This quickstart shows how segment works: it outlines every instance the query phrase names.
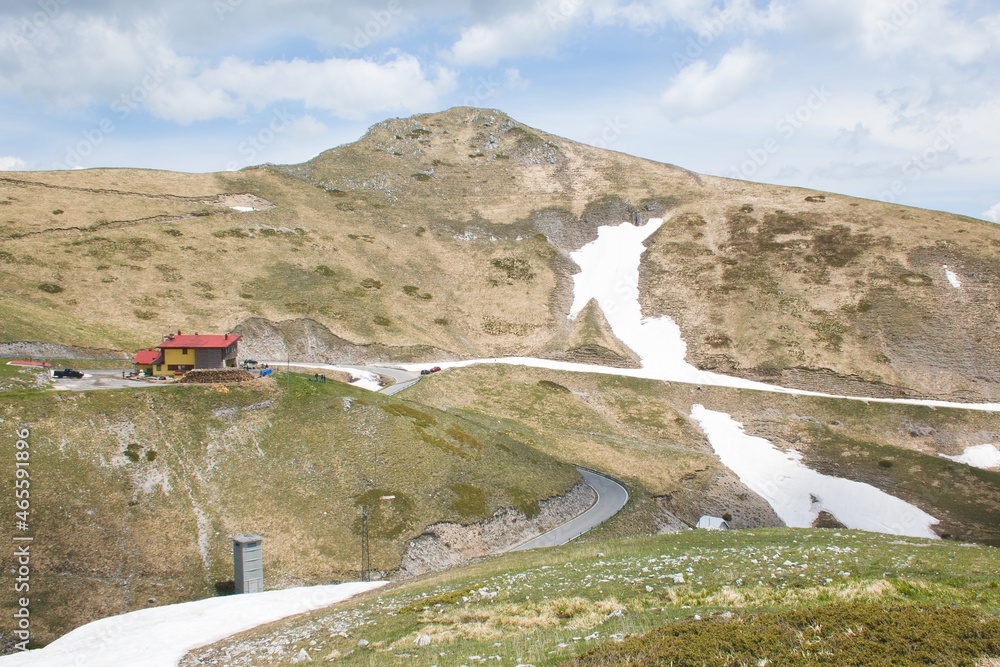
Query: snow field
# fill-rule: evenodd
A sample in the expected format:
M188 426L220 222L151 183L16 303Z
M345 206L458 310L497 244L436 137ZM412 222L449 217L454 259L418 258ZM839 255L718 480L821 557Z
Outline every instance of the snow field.
M746 486L764 498L789 527L810 527L821 511L827 511L850 528L890 534L936 539L937 535L931 528L938 520L914 506L867 484L821 474L802 465L800 453L794 451L782 452L765 439L746 434L742 425L725 413L708 410L699 404L692 407L692 418L698 422L723 464L732 470Z
M234 595L150 608L98 620L80 627L61 637L44 648L0 657L0 667L63 667L175 667L187 652L265 623L328 606L363 592L383 586L386 582L357 582L344 584L295 588L242 595Z

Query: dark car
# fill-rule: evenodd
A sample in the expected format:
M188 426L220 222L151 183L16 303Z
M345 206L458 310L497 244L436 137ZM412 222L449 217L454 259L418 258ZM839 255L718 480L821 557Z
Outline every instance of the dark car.
M68 368L63 370L57 370L52 373L55 378L72 378L79 379L84 377L84 373L80 371Z
M420 370L420 375L424 376L425 375L429 375L431 371L428 369L424 369Z

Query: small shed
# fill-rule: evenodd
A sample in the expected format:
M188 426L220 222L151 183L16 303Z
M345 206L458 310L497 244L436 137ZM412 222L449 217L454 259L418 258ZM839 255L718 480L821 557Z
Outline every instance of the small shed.
M696 528L700 529L715 530L727 530L731 529L729 522L722 518L712 516L704 515L697 521Z
M263 537L255 534L241 535L232 537L233 545L235 593L252 593L263 592L263 569L262 546Z

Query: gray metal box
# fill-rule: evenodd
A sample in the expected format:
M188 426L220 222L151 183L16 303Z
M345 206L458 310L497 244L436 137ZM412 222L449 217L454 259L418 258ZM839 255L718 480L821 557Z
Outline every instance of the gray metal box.
M251 534L252 535L233 536L234 577L236 594L264 592L263 579L262 536Z

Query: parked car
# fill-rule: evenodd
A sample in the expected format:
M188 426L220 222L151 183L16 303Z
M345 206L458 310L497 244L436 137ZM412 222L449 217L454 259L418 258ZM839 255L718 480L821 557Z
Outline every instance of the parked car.
M424 369L420 370L420 375L425 376L425 375L429 375L431 371L428 369Z
M438 366L432 368L428 371L431 373L437 372L442 370L442 368Z
M52 373L55 378L72 378L79 379L84 377L84 373L80 371L68 368L63 370L57 370Z

